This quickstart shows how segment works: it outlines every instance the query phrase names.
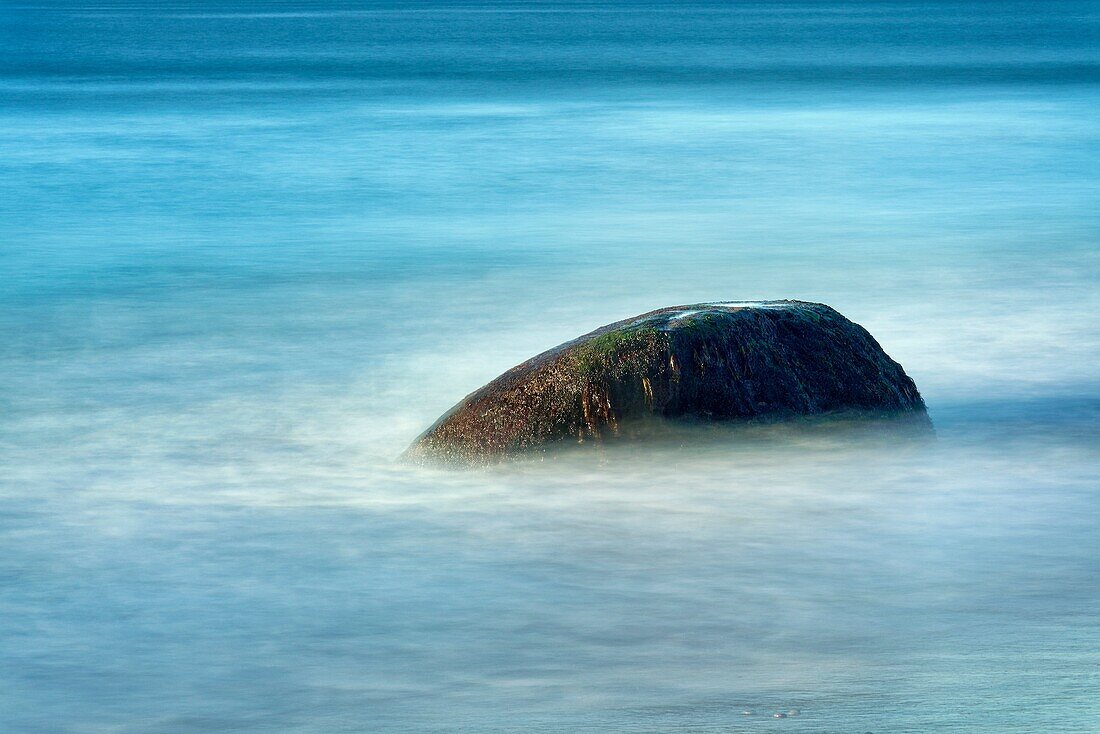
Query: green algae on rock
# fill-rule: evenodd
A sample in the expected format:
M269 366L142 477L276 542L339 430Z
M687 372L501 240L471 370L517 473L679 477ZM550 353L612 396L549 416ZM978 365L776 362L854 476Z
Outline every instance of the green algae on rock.
M925 405L914 383L867 331L827 305L797 301L714 302L665 308L611 324L541 354L509 370L463 400L414 441L407 454L415 458L479 463L510 454L541 450L563 441L588 442L636 434L630 428L649 421L775 421L845 412L909 418L930 429Z

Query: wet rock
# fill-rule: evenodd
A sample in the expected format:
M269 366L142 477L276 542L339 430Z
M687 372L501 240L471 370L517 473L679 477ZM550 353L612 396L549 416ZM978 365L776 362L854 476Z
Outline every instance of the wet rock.
M562 442L586 442L638 435L637 426L652 422L774 421L844 412L881 416L904 416L930 429L924 403L915 385L867 331L827 305L796 301L708 303L661 309L606 326L543 353L515 367L464 399L418 438L408 450L409 457L477 463L515 453L543 450Z

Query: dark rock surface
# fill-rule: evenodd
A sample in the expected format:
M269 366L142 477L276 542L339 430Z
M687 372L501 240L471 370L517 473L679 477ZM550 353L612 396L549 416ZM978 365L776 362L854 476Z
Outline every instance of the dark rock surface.
M410 457L476 463L513 453L543 449L558 441L584 442L634 434L630 427L656 418L683 421L776 421L841 412L904 417L930 429L924 403L914 383L868 332L827 305L796 301L711 303L665 308L608 325L543 353L515 367L464 399L417 439L407 452Z

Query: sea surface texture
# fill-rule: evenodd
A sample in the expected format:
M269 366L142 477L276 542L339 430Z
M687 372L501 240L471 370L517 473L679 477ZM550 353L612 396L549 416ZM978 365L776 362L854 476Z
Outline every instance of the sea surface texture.
M1100 6L1094 2L445 3L9 1L0 6L0 731L15 734L689 733L1100 732ZM465 395L529 356L617 319L676 303L785 298L827 303L868 329L917 382L938 431L934 443L914 443L851 431L802 433L774 429L675 447L622 447L460 473L394 461L417 435Z

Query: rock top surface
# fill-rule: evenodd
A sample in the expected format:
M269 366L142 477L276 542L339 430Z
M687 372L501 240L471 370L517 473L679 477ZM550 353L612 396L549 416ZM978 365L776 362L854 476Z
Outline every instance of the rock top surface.
M608 325L538 355L508 371L470 395L443 416L413 443L407 454L414 458L477 463L515 453L544 449L555 443L599 441L631 434L629 426L653 419L680 421L773 421L843 412L911 417L930 428L924 404L915 384L865 329L824 304L788 301L719 302L664 308Z

